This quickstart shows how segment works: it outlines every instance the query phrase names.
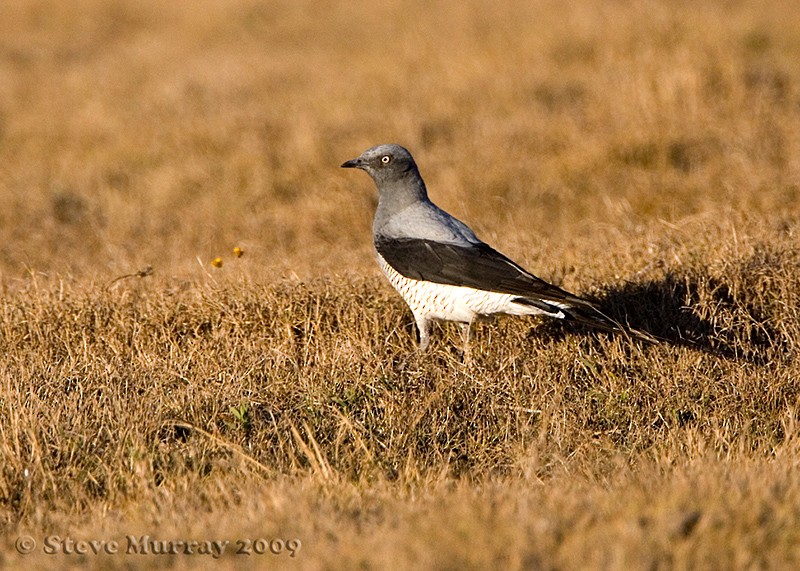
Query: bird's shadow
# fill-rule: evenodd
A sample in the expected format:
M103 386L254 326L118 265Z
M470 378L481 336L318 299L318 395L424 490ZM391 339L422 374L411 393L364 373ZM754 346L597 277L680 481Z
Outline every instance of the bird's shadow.
M763 365L773 360L777 350L785 355L791 352L782 335L771 326L770 320L753 307L733 296L729 285L718 279L702 275L667 274L663 279L639 283L628 283L605 291L603 295L590 298L602 312L622 324L649 333L663 343L688 347L727 359ZM537 328L539 334L544 333L556 340L574 332L589 332L583 325L559 322L547 322Z

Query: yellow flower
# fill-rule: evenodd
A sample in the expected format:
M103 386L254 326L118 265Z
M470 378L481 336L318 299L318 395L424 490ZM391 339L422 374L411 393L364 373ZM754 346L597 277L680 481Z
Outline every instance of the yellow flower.
M216 268L221 268L223 264L223 261L221 257L217 257L212 260L211 265Z
M237 258L240 257L242 257L244 254L244 250L238 246L233 249L233 252Z

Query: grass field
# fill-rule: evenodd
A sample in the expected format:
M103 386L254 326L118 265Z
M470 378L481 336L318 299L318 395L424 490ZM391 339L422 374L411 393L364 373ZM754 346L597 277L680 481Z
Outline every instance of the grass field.
M205 0L189 3L122 0L19 0L0 8L0 566L120 568L443 569L790 569L800 565L800 13L791 1L629 2L340 2ZM462 360L458 327L438 327L429 354L416 355L412 317L373 263L370 228L376 193L367 176L337 167L373 144L400 142L414 153L433 199L470 224L482 238L544 278L597 301L606 312L668 340L656 346L535 319L505 319L475 326L471 360ZM175 551L213 549L202 541L230 541L222 555L125 553L170 544Z

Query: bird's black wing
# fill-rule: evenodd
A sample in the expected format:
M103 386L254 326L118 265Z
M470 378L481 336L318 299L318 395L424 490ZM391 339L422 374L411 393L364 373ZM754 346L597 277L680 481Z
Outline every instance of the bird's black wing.
M407 278L510 294L519 296L516 302L531 305L551 314L560 310L564 318L605 330L625 333L649 343L658 343L658 339L646 332L624 326L606 315L591 302L550 284L528 272L508 258L484 243L464 245L409 238L389 238L378 236L375 241L376 250L392 268Z
M376 250L392 268L407 278L510 294L528 298L585 305L590 303L531 274L505 256L484 243L464 245L411 238L390 238L378 236L375 241Z

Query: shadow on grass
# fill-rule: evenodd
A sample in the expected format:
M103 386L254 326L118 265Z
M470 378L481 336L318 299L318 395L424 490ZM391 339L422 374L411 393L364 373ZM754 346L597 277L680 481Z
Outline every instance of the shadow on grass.
M774 360L779 353L785 355L789 352L782 334L771 325L771 320L757 305L744 300L733 298L730 285L711 277L700 275L670 275L661 280L641 283L631 283L609 290L605 294L592 299L604 313L621 323L655 336L663 343L688 347L731 360L742 361L758 365L764 365ZM559 338L572 331L589 331L585 327L575 324L555 322L543 325L553 337Z

